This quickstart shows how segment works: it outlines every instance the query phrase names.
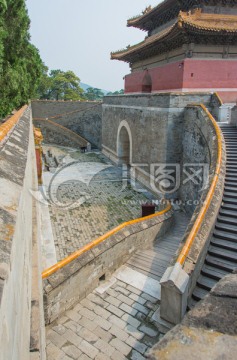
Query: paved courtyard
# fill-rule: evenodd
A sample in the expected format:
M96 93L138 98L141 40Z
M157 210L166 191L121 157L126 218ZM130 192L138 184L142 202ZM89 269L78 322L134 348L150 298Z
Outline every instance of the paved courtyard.
M115 279L108 287L100 287L96 289L72 309L68 311L59 319L47 328L46 339L47 337L47 360L87 360L91 359L100 360L122 360L126 359L137 360L142 360L146 358L146 353L162 336L157 329L152 323L152 318L158 307L158 301L150 295L120 280Z
M127 178L127 170L113 166L112 163L99 152L90 152L82 153L75 149L66 148L54 146L44 146L43 150L45 163L43 177L45 191L49 199L49 208L57 261L62 259L98 237L104 234L109 230L124 222L141 216L141 204L154 197L144 189L138 189L131 185Z

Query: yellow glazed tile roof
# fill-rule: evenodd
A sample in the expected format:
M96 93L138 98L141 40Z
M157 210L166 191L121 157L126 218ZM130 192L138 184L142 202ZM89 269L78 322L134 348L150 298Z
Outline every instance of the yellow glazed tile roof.
M193 12L180 12L178 19L179 26L188 25L195 28L210 31L216 31L237 32L237 16L235 15L214 14L202 13L201 9L197 9Z
M154 43L160 39L165 37L165 35L169 34L176 24L173 25L160 32L159 33L146 38L145 40L135 45L127 47L127 48L117 52L111 53L111 57L112 59L116 59L120 57L121 56L126 55L135 51L139 49L139 50L148 46Z
M147 38L143 41L133 46L130 46L123 50L111 53L111 58L120 60L125 56L136 52L144 49L153 44L158 43L160 40L165 41L166 36L172 37L172 35L177 33L180 29L188 31L189 30L199 31L202 30L208 32L214 32L237 33L237 15L210 14L202 13L200 8L196 10L192 12L180 12L176 22L171 26L168 27L164 30Z

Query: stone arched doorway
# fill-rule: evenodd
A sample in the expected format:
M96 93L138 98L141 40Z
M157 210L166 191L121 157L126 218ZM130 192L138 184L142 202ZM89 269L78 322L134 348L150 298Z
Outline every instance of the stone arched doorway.
M152 91L152 80L150 75L147 71L143 79L142 84L142 92L145 93L151 93Z
M118 164L123 165L121 164L130 165L132 161L131 156L132 158L132 141L131 132L129 126L126 121L122 121L120 125L118 130L117 141L117 148Z

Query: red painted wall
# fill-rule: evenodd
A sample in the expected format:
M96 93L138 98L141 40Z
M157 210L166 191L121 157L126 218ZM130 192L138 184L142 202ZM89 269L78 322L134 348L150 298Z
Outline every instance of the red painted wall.
M125 93L131 93L138 92L142 92L142 85L143 79L146 74L146 71L137 72L134 72L131 74L125 76Z
M37 171L39 184L42 184L42 165L41 152L39 148L37 148L35 149L36 157Z
M204 60L186 59L184 62L184 75L183 88L233 88L237 88L237 60ZM193 76L190 75L193 74Z
M183 86L183 75L184 70L183 61L179 61L181 62L178 62L167 64L161 67L158 67L150 69L149 70L152 80L152 91L157 91L175 89L181 89Z
M150 69L148 71L152 79L152 92L156 91L167 90L173 89L182 88L183 80L183 62L167 64L163 66ZM142 92L142 83L144 78L147 73L147 69L143 71L137 71L125 76L125 93L138 92Z
M152 79L152 92L179 90L185 89L196 90L208 89L221 92L224 102L232 101L237 98L237 91L233 90L237 88L237 60L208 60L186 59L182 61L168 64L158 67L143 71L135 72L125 77L125 93L131 93L142 92L142 83L147 72L149 73ZM228 91L222 92L218 89L225 89Z

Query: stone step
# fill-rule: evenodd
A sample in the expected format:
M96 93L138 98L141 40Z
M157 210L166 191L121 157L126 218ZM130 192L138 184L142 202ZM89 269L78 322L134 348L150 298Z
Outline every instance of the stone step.
M204 264L203 269L202 267L201 273L206 276L218 281L223 277L228 274L229 274L229 272L224 270L218 269L210 265L208 265Z
M225 259L221 259L217 258L216 257L211 255L207 255L205 262L206 264L218 269L219 270L217 271L222 270L229 272L233 272L234 269L236 269L236 263L229 261Z
M208 250L208 253L213 256L230 261L237 263L237 253L235 253L232 251L222 249L218 248L215 246L211 245Z

